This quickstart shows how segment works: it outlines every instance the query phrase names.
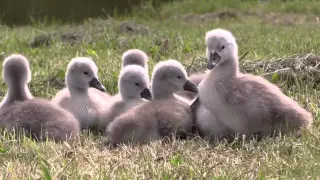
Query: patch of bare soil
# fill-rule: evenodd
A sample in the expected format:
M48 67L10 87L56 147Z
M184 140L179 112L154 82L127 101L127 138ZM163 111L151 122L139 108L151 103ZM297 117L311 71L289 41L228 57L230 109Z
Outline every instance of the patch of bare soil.
M228 11L224 11L202 14L186 14L181 17L183 21L188 22L198 23L201 22L210 22L218 20L229 19L240 19L244 20L247 18L254 18L260 22L263 23L267 23L275 25L280 25L291 26L305 24L320 24L320 17L315 15L296 14L292 13L280 13L250 12L243 12L231 10L226 10Z

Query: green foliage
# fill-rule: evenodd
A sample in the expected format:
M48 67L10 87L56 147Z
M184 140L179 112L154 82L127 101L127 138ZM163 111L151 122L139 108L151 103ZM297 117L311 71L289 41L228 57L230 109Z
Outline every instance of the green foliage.
M178 167L182 162L182 158L180 154L175 155L174 157L172 157L170 161L173 166Z

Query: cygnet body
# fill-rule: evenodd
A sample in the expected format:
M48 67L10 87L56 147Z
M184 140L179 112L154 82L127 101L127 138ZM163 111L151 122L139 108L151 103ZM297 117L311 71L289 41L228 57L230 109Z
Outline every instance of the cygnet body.
M205 138L205 139L210 141L213 140L219 140L223 139L232 140L234 133L232 130L219 121L217 117L202 104L200 102L199 98L198 98L192 103L191 108L195 117L195 124L197 131L201 137Z
M72 113L79 121L82 128L93 128L98 126L100 121L102 110L103 112L104 107L110 98L110 97L106 92L105 94L106 89L100 82L97 75L98 71L96 64L90 59L85 57L78 57L72 59L69 63L67 68L66 77L66 88L58 92L52 100L53 103L58 105Z
M127 65L123 67L120 73L118 83L119 94L115 95L109 100L108 104L105 108L103 115L102 114L101 127L105 128L108 124L114 120L114 118L125 112L131 108L140 104L146 102L151 99L151 93L149 89L149 77L147 73L144 68L138 65Z
M206 53L208 60L207 66L210 71L207 77L199 84L199 94L200 102L225 125L236 133L242 134L250 136L254 134L258 134L263 136L272 134L276 131L285 132L297 130L303 127L310 127L313 121L312 114L298 105L298 103L283 94L281 90L275 85L261 77L248 74L243 74L239 72L238 57L238 47L234 36L228 31L221 29L216 29L206 33L206 42L207 48Z
M175 98L173 94L176 91L185 90L197 92L197 87L189 80L187 78L186 72L183 66L178 62L174 60L167 60L159 63L155 66L152 77L152 90L153 100L133 108L119 116L109 125L106 131L110 142L117 144L133 142L136 143L141 143L150 140L157 140L170 135L173 133L181 137L184 137L192 133L193 117L190 106L186 103Z
M2 77L8 87L7 93L4 99L1 103L0 114L0 127L10 130L23 130L37 140L46 140L47 138L58 142L67 140L76 136L79 131L79 124L76 118L72 114L65 110L54 105L45 99L35 98L32 96L27 85L31 79L31 74L28 60L22 55L16 54L12 54L5 59L3 63L3 71Z
M128 65L137 65L143 67L148 73L148 58L147 54L143 51L138 49L130 49L126 51L125 51L122 56L122 68Z
M190 75L189 78L194 84L198 86L203 79L205 79L205 78L209 72L210 71L205 71L207 72L199 73L195 73Z

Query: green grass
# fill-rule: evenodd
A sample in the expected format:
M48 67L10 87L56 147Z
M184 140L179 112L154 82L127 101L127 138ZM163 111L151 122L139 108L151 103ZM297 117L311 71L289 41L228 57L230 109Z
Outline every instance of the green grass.
M236 0L215 1L211 0L194 2L190 0L182 2L175 2L156 10L147 7L132 16L103 20L88 20L79 25L64 25L54 24L50 25L38 24L16 28L10 28L3 25L0 29L0 49L7 55L14 53L21 53L27 56L30 60L33 79L29 85L33 95L51 99L63 84L67 64L74 56L92 56L99 68L99 76L105 86L112 94L117 92L117 79L121 62L121 54L129 48L138 48L147 52L150 57L150 71L156 62L170 58L176 59L188 66L193 60L195 65L201 64L200 60L205 54L204 36L206 31L219 27L231 30L237 38L240 56L250 50L244 61L254 61L288 56L298 53L312 53L319 56L320 38L320 24L313 18L318 12L319 5L318 1L293 1L283 2L275 6L274 2L264 5L254 2L245 2L236 7ZM4 132L0 136L0 179L186 179L318 179L320 175L320 147L319 110L320 95L318 89L311 89L311 82L302 81L300 85L286 86L286 82L279 83L285 93L313 112L315 116L315 126L300 138L288 137L280 137L273 139L266 138L260 142L253 141L227 144L223 142L210 143L200 139L168 142L152 142L144 145L134 146L123 146L118 149L110 150L103 144L103 138L84 133L77 139L68 143L58 144L50 142L36 143L26 138L16 139ZM183 18L183 14L192 12L199 13L211 13L223 6L227 9L236 9L246 13L250 4L252 12L263 8L264 16L252 15L244 15L234 18L218 19L208 18L200 21L198 16L194 16L195 20ZM77 34L83 38L73 45L56 38L49 47L30 48L27 43L37 36L55 32ZM120 31L120 26L123 21L134 22L147 27L149 33L140 33L128 34ZM291 20L292 16L283 16L293 12L309 14L310 18L295 21L291 24L277 22L285 17ZM270 12L282 12L276 19L268 19ZM6 87L3 82L0 87L0 94L2 98L5 93ZM161 42L169 40L169 48L164 48ZM299 19L304 15L298 14ZM180 7L179 13L175 10ZM309 11L310 7L316 10Z

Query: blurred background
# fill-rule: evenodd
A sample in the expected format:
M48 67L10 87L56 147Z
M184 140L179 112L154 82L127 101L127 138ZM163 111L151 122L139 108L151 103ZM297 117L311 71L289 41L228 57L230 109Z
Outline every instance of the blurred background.
M104 0L0 0L0 23L8 25L20 25L27 24L33 21L46 21L53 22L51 21L66 22L78 22L83 20L89 17L91 18L104 17L109 16L126 14L132 11L134 7L138 6L142 3L149 2L154 8L158 7L162 3L172 1L172 0Z

